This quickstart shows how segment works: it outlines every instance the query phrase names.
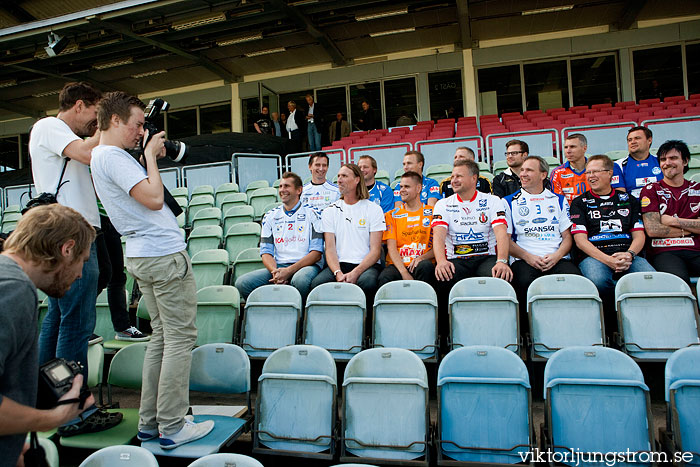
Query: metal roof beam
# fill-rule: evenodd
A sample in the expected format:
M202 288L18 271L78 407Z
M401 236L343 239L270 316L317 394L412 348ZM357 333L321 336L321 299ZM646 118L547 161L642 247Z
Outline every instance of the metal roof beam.
M467 0L457 0L456 3L460 34L460 46L464 49L468 49L472 48L472 43L473 43L471 31L470 20Z
M44 112L39 111L17 104L11 102L5 101L0 100L0 108L22 115L37 119L46 116Z
M637 19L639 14L646 4L648 0L630 0L626 2L622 15L615 24L618 30L626 30L630 29Z
M32 15L19 5L17 1L13 0L4 0L0 8L8 13L21 23L32 22L38 19Z

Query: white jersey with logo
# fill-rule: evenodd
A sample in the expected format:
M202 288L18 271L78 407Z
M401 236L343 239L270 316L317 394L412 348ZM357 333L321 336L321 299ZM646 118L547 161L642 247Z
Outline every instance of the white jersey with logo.
M493 195L475 191L474 196L469 200L462 200L457 193L449 197L438 201L434 207L433 213L432 228L439 227L447 228L446 245L446 253L447 259L462 258L485 255L496 255L496 239L493 226L500 224L507 226L504 203L501 199Z
M359 264L370 251L370 232L386 231L385 216L380 206L367 199L361 200L349 206L344 200L340 199L326 208L322 214L322 231L335 234L336 250L339 262Z
M323 252L323 239L320 230L320 215L312 208L299 203L292 211L285 211L283 204L271 210L264 216L262 223L260 254L269 254L273 256L278 264L292 264L297 262L313 250Z
M506 212L506 218L508 222L508 231L515 243L526 251L537 256L542 256L554 253L560 246L562 239L561 234L571 227L569 212L569 204L564 196L553 193L547 189L538 194L531 194L523 189L503 198L505 204Z
M301 202L314 208L320 213L328 206L340 198L340 193L338 187L327 180L322 184L315 184L311 181L304 185L301 197Z

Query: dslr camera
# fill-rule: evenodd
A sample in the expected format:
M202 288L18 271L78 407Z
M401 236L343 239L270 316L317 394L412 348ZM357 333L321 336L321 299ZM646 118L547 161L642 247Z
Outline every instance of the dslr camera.
M61 358L56 358L42 365L39 370L39 382L37 400L37 408L44 409L49 409L58 405L58 400L66 394L71 388L76 375L81 374L83 367L79 362L68 361ZM80 408L90 394L87 389L82 389L80 396Z
M145 111L145 117L144 130L148 130L148 139L144 142L143 147L147 145L153 135L158 134L161 130L156 126L156 121L161 111L167 111L169 107L169 103L160 98L157 98L150 101ZM166 149L166 155L176 162L183 162L188 154L188 150L185 144L179 141L166 140L164 144Z

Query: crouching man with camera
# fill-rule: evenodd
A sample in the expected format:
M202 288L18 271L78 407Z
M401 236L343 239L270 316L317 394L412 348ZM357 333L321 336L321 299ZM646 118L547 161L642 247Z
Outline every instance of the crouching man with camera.
M196 318L196 287L189 256L172 209L164 201L164 189L156 161L165 155L164 132L149 135L144 129L144 104L137 98L121 92L113 92L104 95L98 106L97 119L101 133L99 145L92 152L91 168L95 189L114 226L121 235L126 236L126 268L137 281L144 298L150 316L153 333L147 348L143 369L143 379L140 405L139 440L146 441L160 436L160 446L164 449L171 449L207 435L215 425L212 420L196 423L186 416L189 406L189 379L192 351L197 337ZM140 163L125 150L143 146L142 140L146 143Z
M94 405L94 399L86 392L79 403L83 378L80 373L71 380L70 390L61 396L62 403L49 410L34 409L37 398L38 353L37 334L38 311L36 289L40 289L51 297L60 298L70 289L72 283L82 275L83 266L90 256L90 249L95 237L95 230L76 210L57 204L34 207L22 217L15 230L4 243L4 250L0 256L0 374L0 465L22 465L22 448L28 431L47 431L76 418L86 408ZM81 371L78 367L70 376Z

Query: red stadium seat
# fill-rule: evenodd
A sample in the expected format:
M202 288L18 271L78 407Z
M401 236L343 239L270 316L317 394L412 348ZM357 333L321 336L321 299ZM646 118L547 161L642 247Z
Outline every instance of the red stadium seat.
M685 97L683 96L667 96L669 97L665 97L663 100L664 103L674 103L685 100Z
M619 108L624 108L631 107L636 105L635 101L621 101L623 102L619 102L615 103L614 107Z
M562 107L558 108L551 108L546 110L546 113L550 115L551 115L556 112L557 113L563 112L567 110L566 109Z
M582 105L580 106L574 106L569 108L570 111L577 113L581 113L590 109L589 108L587 105Z
M649 99L643 99L639 101L639 104L642 105L649 105L662 102L661 101L660 98L653 98Z
M591 105L591 109L599 110L602 109L607 109L612 108L612 104L610 103L603 103L599 104L595 104Z

